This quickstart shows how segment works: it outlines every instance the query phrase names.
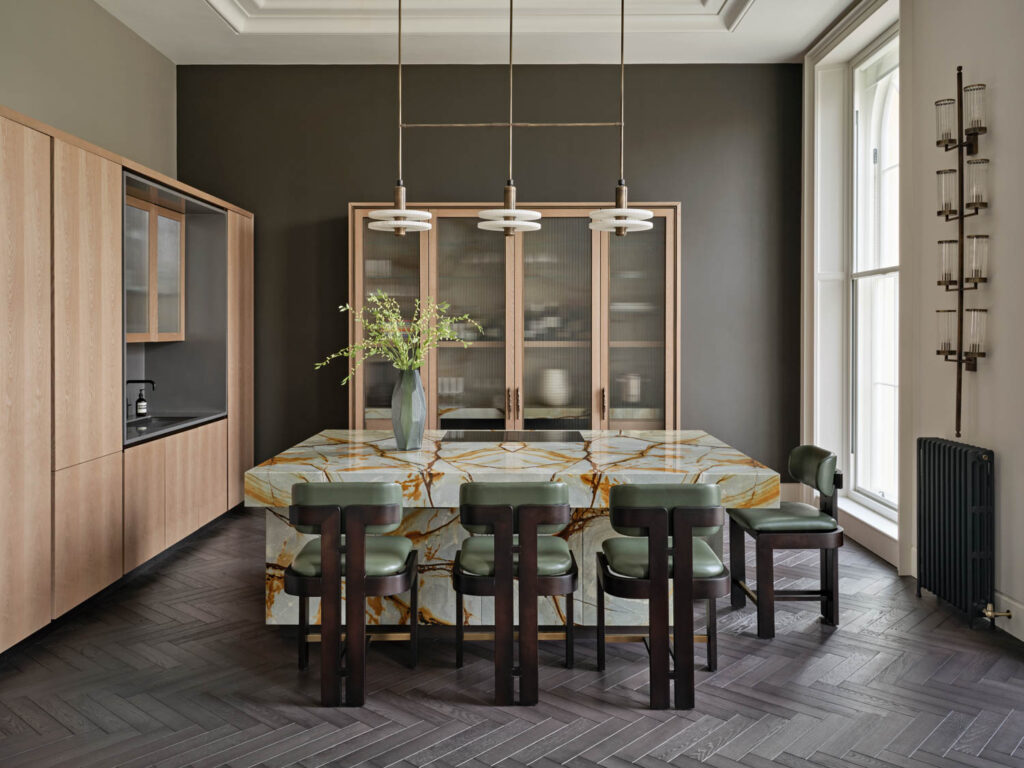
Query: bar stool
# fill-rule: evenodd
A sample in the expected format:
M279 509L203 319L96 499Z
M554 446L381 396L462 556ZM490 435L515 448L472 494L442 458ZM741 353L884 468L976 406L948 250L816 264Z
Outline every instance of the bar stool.
M514 703L513 580L519 581L519 704L536 704L538 700L538 596L565 595L565 663L570 669L573 665L573 595L578 583L577 563L566 541L556 536L571 520L567 485L561 482L495 483L464 483L460 489L460 522L473 535L464 541L454 560L452 578L456 596L456 667L463 665L464 622L463 595L494 596L494 625L495 703L500 706Z
M757 605L758 638L769 639L775 637L775 601L780 600L797 600L820 601L824 624L838 626L838 548L843 545L844 535L835 518L835 492L843 487L843 474L836 470L836 455L815 445L803 445L791 450L788 460L789 473L797 481L812 488L820 494L820 507L798 502L782 501L778 509L758 508L727 510L730 517L730 564L732 572L731 604L735 608L743 608L748 595ZM818 590L774 590L774 553L775 549L819 549L821 581ZM757 591L751 590L745 581L745 535L749 535L755 540Z
M606 539L597 555L597 608L598 670L605 669L605 594L628 599L647 599L649 612L650 708L668 709L670 681L674 682L674 708L691 709L694 705L694 639L692 602L697 599L707 599L707 635L709 668L717 668L716 599L729 593L729 572L702 536L714 536L726 520L719 487L711 484L625 484L611 487L609 511L612 528L626 538ZM674 670L670 670L668 596L671 579L674 622L672 630Z
M366 596L390 596L410 592L409 667L416 667L418 654L418 552L407 537L382 535L397 531L402 521L402 490L397 483L315 482L293 484L289 520L300 532L320 535L306 544L284 573L284 592L300 597L298 650L300 670L308 667L309 597L321 598L321 697L323 706L338 706L341 702L340 677L345 676L345 706L362 706L365 701L366 644L365 601ZM345 669L338 668L341 654L340 615L342 576L346 586L345 651Z

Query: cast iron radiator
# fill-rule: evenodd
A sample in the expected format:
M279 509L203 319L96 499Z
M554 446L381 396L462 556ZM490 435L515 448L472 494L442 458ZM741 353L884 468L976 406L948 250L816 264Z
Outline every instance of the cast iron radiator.
M994 599L994 453L989 450L945 439L923 437L918 439L918 597L923 587L963 614L971 625Z

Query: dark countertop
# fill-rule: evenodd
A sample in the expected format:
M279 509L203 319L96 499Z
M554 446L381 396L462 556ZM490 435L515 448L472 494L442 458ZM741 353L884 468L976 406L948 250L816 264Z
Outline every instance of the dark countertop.
M124 446L127 447L145 442L158 437L163 437L206 423L218 420L226 417L226 411L204 413L182 414L154 414L146 417L128 420L126 424Z

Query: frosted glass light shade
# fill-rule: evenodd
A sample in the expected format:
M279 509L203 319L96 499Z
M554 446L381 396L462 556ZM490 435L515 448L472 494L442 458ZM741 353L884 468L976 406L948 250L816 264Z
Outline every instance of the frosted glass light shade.
M981 234L967 235L965 243L966 253L965 281L982 282L988 279L988 256L989 236Z
M619 207L595 210L590 213L591 222L589 226L591 230L610 232L619 230L629 232L651 230L654 224L649 220L653 218L653 212L644 209L626 208Z
M937 354L948 355L956 353L956 343L957 323L956 310L936 310L937 324Z
M966 333L967 337L966 350L967 355L980 356L986 355L986 331L987 309L965 309Z
M957 280L958 260L958 240L938 240L939 250L939 270L938 285L949 285L956 284Z
M965 207L974 210L988 207L988 192L987 194L989 160L982 158L968 160L966 164L966 176Z
M985 104L985 84L974 84L963 87L964 101L964 130L967 135L978 134L987 132Z
M371 211L366 215L373 220L368 223L368 228L375 231L399 232L418 232L427 231L432 228L430 221L433 215L429 212L412 209L396 208L392 209L382 209Z
M940 147L946 147L955 145L957 140L955 136L956 130L956 101L952 99L942 99L935 102L936 114L936 145Z
M504 219L513 219L527 221L534 221L538 220L542 217L540 212L526 209L507 209L493 209L483 210L479 212L479 218L486 220L491 220L496 221Z
M939 216L951 215L957 213L957 169L945 169L937 171L937 212Z
M520 219L513 219L486 220L480 221L477 225L479 229L490 231L518 232L535 231L541 229L541 225L535 221L531 221Z

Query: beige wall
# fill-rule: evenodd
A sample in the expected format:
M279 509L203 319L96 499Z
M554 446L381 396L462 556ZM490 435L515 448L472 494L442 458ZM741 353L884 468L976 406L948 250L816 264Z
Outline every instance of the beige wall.
M172 176L176 173L176 76L174 64L91 0L0 0L0 104L4 105Z
M901 272L908 291L901 293L901 323L907 326L909 345L900 352L913 363L900 388L910 387L913 406L901 414L901 571L912 572L916 561L914 440L919 436L954 437L955 368L935 355L936 334L935 309L955 307L953 294L946 294L936 284L936 240L956 237L956 224L936 217L935 171L955 166L955 155L935 148L934 100L955 95L955 66L964 65L964 84L986 82L989 133L982 137L979 157L990 158L990 210L965 221L965 233L989 233L991 284L967 295L965 307L988 307L989 357L979 363L977 373L964 373L962 441L994 450L996 458L996 575L997 607L1012 608L1015 617L998 625L1024 639L1024 560L1018 552L1024 537L1024 390L1024 344L1020 343L1024 320L1024 259L1020 258L1024 234L1024 155L1018 146L1024 119L1024 48L1018 39L1024 27L1024 1L1008 0L965 3L960 0L903 0L901 7L901 77L904 102L901 106L901 173L907 181L901 193Z

